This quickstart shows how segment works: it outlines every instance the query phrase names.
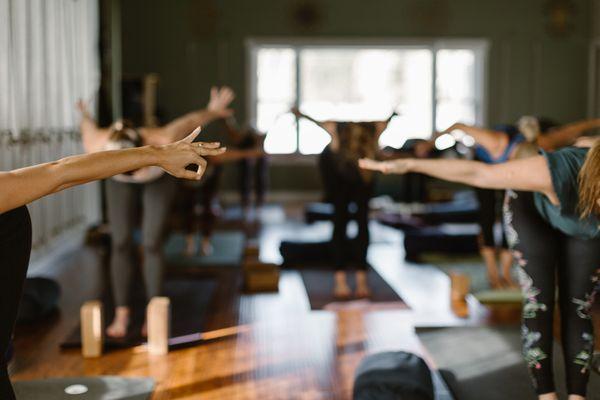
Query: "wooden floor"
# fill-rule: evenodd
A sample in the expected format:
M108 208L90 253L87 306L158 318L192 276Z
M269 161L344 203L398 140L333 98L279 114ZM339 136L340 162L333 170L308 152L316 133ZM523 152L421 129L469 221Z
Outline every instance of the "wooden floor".
M404 263L400 233L375 224L372 228L373 242L369 251L369 261L403 299L411 309L382 309L368 302L351 302L339 305L327 311L311 311L302 279L296 271L286 271L282 274L278 294L240 294L240 274L227 274L221 279L206 326L205 336L213 338L198 346L173 351L165 356L149 356L143 347L111 352L98 359L83 360L78 351L61 351L58 344L77 324L78 309L84 300L96 297L100 290L103 273L102 254L92 248L85 248L63 259L57 274L66 285L61 302L61 312L44 323L19 327L15 337L16 356L10 368L14 380L90 375L151 376L157 381L154 399L350 399L354 370L364 355L385 350L406 350L425 355L414 333L414 326L441 326L488 323L499 320L518 322L518 311L513 308L488 310L471 299L471 317L467 320L458 319L450 312L448 278L436 268ZM257 231L261 246L261 258L265 261L278 261L277 246L282 237L298 237L297 223L289 220L280 208L270 208L264 213L262 227ZM318 224L300 234L312 237L318 234L327 234L328 224Z

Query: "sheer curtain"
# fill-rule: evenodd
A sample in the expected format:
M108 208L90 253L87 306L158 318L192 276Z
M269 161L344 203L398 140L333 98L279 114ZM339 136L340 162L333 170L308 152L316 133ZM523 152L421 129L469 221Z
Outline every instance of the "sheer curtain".
M0 0L0 171L48 161L81 152L78 128L79 118L75 108L76 101L80 98L93 102L99 87L100 77L99 52L99 15L98 0ZM75 188L43 199L32 204L30 208L34 227L34 258L48 254L69 236L81 232L83 227L99 219L99 194L97 183L83 187Z

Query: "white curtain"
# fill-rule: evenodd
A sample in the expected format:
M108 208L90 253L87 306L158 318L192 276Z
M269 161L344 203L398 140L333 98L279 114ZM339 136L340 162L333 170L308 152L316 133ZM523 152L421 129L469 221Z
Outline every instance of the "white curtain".
M0 170L8 170L28 165L50 161L81 152L78 129L79 117L75 108L76 101L81 98L93 102L98 91L100 79L99 50L99 17L98 0L0 0ZM68 235L97 220L99 215L99 197L97 185L93 184L76 188L37 201L30 206L34 228L34 258L48 253Z

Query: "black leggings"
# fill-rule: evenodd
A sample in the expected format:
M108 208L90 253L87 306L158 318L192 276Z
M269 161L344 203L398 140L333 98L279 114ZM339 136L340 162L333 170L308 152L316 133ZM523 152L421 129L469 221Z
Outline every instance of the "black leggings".
M502 204L505 192L504 191L487 189L476 189L477 196L479 205L478 220L481 230L481 247L489 247L493 248L497 247L495 242L494 231L494 227L497 220L501 220ZM505 227L502 221L502 242L500 247L504 249L508 249L508 245L506 240Z
M28 266L31 248L31 223L27 207L21 207L0 215L0 399L11 400L15 398L8 375L6 355L13 332Z
M558 302L561 318L561 336L565 364L568 394L585 396L593 352L594 336L590 313L595 293L598 289L600 273L600 239L585 239L568 236L549 225L539 214L535 206L532 193L522 192L508 192L505 214L508 238L519 268L520 280L524 296L522 333L523 337L523 354L530 369L533 382L538 394L555 392L552 365L554 310L557 286L559 295Z
M346 270L350 267L362 270L367 269L367 254L370 238L368 225L369 219L369 201L372 196L373 184L363 182L357 167L350 166L341 173L336 154L326 147L319 160L319 165L324 187L329 201L333 203L334 209L333 222L334 228L330 247L334 266L338 270ZM356 238L352 241L347 235L347 226L352 217L348 207L352 204L356 205L354 218L358 226L358 232Z
M215 166L210 174L204 178L200 187L193 187L186 191L184 198L185 199L183 208L188 213L185 218L185 231L189 234L194 234L199 231L205 237L210 237L213 233L215 229L217 221L217 216L214 209L214 202L217 197L223 170L221 166ZM199 204L203 210L198 217L197 207Z

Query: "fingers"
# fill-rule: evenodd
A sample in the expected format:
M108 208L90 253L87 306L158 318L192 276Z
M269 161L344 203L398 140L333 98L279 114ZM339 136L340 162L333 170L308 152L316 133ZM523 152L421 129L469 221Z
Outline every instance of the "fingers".
M369 159L360 159L359 162L359 167L363 169L375 171L382 171L382 163Z
M178 178L192 180L200 180L202 176L202 175L197 172L186 170L185 169L181 171L176 175Z
M200 147L206 149L215 149L220 147L220 142L197 142L193 144L197 146L198 147Z
M226 149L227 148L222 147L222 148L213 149L209 149L201 148L197 149L197 154L201 156L216 156L225 153Z
M200 133L202 129L201 125L200 127L199 125L194 131L185 138L184 137L183 142L192 143L194 140Z
M230 87L226 86L225 86L221 88L221 94L224 100L228 102L228 103L232 101L235 97L235 93Z
M211 99L217 97L219 90L216 86L212 86L210 91L210 95Z
M206 170L207 165L207 161L204 159L200 157L198 160L198 168L196 174L198 180L200 180L204 174Z

